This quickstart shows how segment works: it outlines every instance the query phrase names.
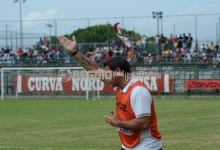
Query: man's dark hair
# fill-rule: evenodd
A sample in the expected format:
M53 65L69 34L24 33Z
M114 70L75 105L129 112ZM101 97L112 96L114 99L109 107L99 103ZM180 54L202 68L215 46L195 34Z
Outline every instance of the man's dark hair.
M130 65L126 58L121 56L114 56L112 57L108 60L104 62L104 67L108 66L110 69L111 70L113 71L116 70L117 67L119 67L121 71L124 71L124 73L131 73Z

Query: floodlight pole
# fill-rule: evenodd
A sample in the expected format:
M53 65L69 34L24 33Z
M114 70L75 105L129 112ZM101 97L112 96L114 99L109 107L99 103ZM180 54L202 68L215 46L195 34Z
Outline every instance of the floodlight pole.
M19 6L20 18L20 47L23 48L23 29L22 16L22 0L17 0L14 0L15 3L18 3L18 1L19 1L19 2L20 8ZM25 1L26 0L23 0L23 4Z
M159 11L161 12L152 12L152 15L153 19L157 19L157 35L159 36L160 33L159 28L159 19L161 19L161 35L163 31L163 29L162 25L163 27L162 22L163 12Z
M5 46L7 50L8 42L8 37L7 39L8 32L7 34L8 30L8 25L6 23L6 34L5 32L6 36L6 46Z
M54 26L51 24L47 24L47 28L48 26L50 30L49 29L50 33L49 32L50 35L50 41L51 39L51 28Z

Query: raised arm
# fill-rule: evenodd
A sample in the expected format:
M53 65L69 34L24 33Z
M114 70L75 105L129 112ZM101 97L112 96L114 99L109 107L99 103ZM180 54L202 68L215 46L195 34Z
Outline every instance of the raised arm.
M99 70L101 69L98 64L94 61L93 61L87 57L77 49L77 42L75 36L72 37L72 41L63 36L59 36L58 39L61 45L63 45L63 46L67 51L69 53L76 58L78 62L85 70L90 71L95 70Z

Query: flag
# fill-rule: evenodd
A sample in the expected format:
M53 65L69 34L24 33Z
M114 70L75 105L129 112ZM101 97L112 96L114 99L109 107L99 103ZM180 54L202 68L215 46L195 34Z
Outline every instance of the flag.
M122 40L126 47L131 48L132 46L132 41L131 41L129 36L125 36L121 35L121 31L118 25L119 25L119 22L118 22L114 24L114 28L113 28L115 33L117 34L118 38L120 38Z
M114 24L114 32L118 34L121 34L121 31L118 25L119 25L119 22L118 22Z
M131 48L132 47L132 43L129 37L119 35L119 34L116 35L124 42L125 46L128 46L126 47Z

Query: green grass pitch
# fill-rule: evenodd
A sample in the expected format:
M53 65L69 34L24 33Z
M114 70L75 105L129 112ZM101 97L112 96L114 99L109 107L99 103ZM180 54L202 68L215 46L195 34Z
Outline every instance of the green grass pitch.
M62 99L58 100L0 100L0 149L11 150L86 150L116 150L120 148L120 142L117 134L117 130L104 122L103 117L115 109L115 99L89 100L67 100ZM220 99L169 99L155 99L155 104L159 125L159 129L162 134L163 146L163 150L218 150L220 146Z

